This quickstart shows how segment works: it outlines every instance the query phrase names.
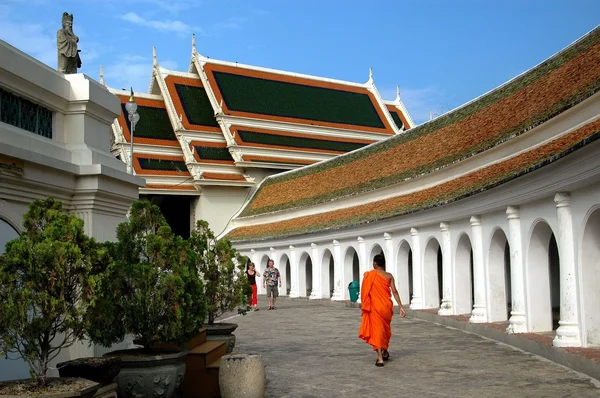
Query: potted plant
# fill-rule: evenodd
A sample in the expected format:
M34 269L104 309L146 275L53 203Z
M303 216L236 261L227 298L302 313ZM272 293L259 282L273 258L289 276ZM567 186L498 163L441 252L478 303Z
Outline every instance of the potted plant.
M84 337L85 315L87 308L95 300L96 288L111 260L107 250L85 235L82 220L73 215L63 213L61 202L52 198L34 201L25 215L23 224L24 232L17 238L7 243L5 254L0 257L0 352L4 355L15 354L29 364L31 379L0 383L0 395L21 396L34 395L55 396L58 389L61 397L74 396L91 396L100 386L97 382L81 379L47 378L47 372L50 362L63 350Z
M124 339L125 334L134 335L136 343L143 348L115 351L105 355L109 357L119 357L121 361L121 370L117 378L119 395L123 397L152 396L170 397L174 395L184 376L187 351L179 349L163 350L152 347L157 342L169 342L182 345L199 331L204 321L206 313L202 284L195 267L194 255L191 251L187 242L174 234L157 206L145 201L137 201L132 204L128 221L119 225L117 229L117 242L113 250L115 261L114 271L110 283L104 285L99 298L91 307L88 331L91 340L107 346Z
M195 260L198 270L203 281L208 312L207 335L208 340L226 340L228 353L232 351L235 344L235 337L233 333L238 325L234 323L215 323L218 317L237 308L239 313L243 315L250 309L248 304L252 292L248 281L244 274L246 261L245 257L241 256L227 239L216 240L214 234L205 220L199 220L196 224L196 228L191 232L189 240L192 251L196 254Z

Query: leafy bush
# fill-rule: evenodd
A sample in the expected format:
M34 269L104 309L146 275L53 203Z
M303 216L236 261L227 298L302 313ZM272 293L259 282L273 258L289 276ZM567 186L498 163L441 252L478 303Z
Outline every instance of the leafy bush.
M33 201L24 217L24 233L19 237L7 243L5 254L0 257L0 341L0 354L15 353L29 364L31 376L41 385L45 384L49 361L53 359L64 349L84 337L85 316L88 306L94 302L97 288L102 282L106 270L113 265L107 249L85 235L82 220L73 215L63 213L61 202L52 198Z
M208 316L208 324L213 324L218 317L227 311L231 311L238 307L238 312L244 314L249 310L248 304L251 293L251 289L248 280L244 275L246 259L237 252L228 239L222 239L217 241L207 222L203 220L199 220L190 235L189 242L192 250L195 254L195 261L197 268L204 283L205 294L207 302Z
M188 243L174 234L157 206L145 201L137 201L132 204L128 221L119 225L117 229L117 242L112 249L115 257L115 265L111 281L104 284L99 297L91 308L90 312L88 332L91 340L106 346L122 340L126 333L133 334L137 340L148 349L154 341L184 343L196 334L201 327L206 316L206 307L203 292L203 287L196 268L195 255L191 251Z

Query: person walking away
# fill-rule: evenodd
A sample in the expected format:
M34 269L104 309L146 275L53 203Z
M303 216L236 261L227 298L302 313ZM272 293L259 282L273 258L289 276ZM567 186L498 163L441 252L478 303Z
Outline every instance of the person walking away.
M278 269L274 267L274 262L272 259L268 259L268 268L263 272L263 288L267 287L266 288L268 300L268 305L267 310L276 310L276 299L279 294L278 287L281 287L281 281L280 274Z
M384 366L384 361L389 360L389 354L388 349L391 336L391 322L393 314L393 303L390 296L393 294L399 306L399 313L401 317L405 317L406 313L402 306L402 303L396 288L394 277L389 273L385 271L385 258L381 255L375 255L373 262L373 270L365 273L361 288L361 303L362 319L358 337L372 346L378 357L375 365L379 367Z
M257 292L256 277L260 277L260 274L256 272L255 264L251 262L246 273L250 285L252 289L252 296L250 305L252 306L254 311L259 311L257 297Z

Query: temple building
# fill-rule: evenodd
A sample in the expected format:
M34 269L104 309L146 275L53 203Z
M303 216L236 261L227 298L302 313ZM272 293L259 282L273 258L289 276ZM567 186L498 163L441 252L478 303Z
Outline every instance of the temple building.
M364 148L319 163L264 179L223 233L263 271L270 257L282 273L285 295L315 299L347 300L349 282L362 279L363 272L371 269L374 255L384 253L388 271L394 275L402 300L416 310L436 310L442 316L467 315L472 323L495 323L509 333L543 333L553 335L555 347L575 347L600 345L600 302L597 295L600 282L600 56L600 26L552 57L495 89L438 118Z
M131 155L131 126L125 106L131 95L130 91L108 88L121 100L122 110L112 127L112 153L128 165L133 164L134 174L146 179L146 185L140 189L140 197L148 199L159 205L175 232L186 237L197 219L205 219L217 233L223 230L228 222L239 210L254 189L265 177L327 160L401 133L415 126L398 93L395 101L384 101L375 86L371 72L367 83L353 83L209 59L198 53L193 38L191 60L188 72L171 71L160 66L154 49L151 84L147 93L134 92L140 120L134 127L133 151Z

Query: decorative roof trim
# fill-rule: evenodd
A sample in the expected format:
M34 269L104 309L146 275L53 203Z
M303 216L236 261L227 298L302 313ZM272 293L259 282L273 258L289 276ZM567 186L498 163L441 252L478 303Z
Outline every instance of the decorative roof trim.
M166 170L151 170L143 169L140 164L139 159L144 158L155 160L178 161L185 163L185 159L181 156L169 156L152 154L144 153L134 153L134 163L133 163L135 172L139 175L170 176L182 176L191 177L189 170L184 171Z
M227 115L244 117L264 120L285 122L308 125L314 123L320 126L353 130L366 131L374 133L386 134L390 134L395 132L386 115L387 109L381 105L377 99L376 94L363 85L353 86L345 86L338 83L308 79L292 75L288 75L282 74L274 76L266 75L262 71L253 69L244 69L231 66L208 63L204 65L204 72L213 93L221 111ZM384 128L337 123L288 117L275 116L238 111L229 110L223 100L223 97L216 82L213 71L255 78L309 86L342 91L366 95L368 96L374 109L384 126Z
M189 121L183 108L183 104L179 96L175 87L175 84L179 84L187 86L202 88L206 90L200 79L196 77L193 79L185 77L170 75L165 78L164 80L166 88L176 113L178 121L181 125L181 127L187 131L200 131L206 133L222 133L222 130L218 127L206 126L193 124Z

